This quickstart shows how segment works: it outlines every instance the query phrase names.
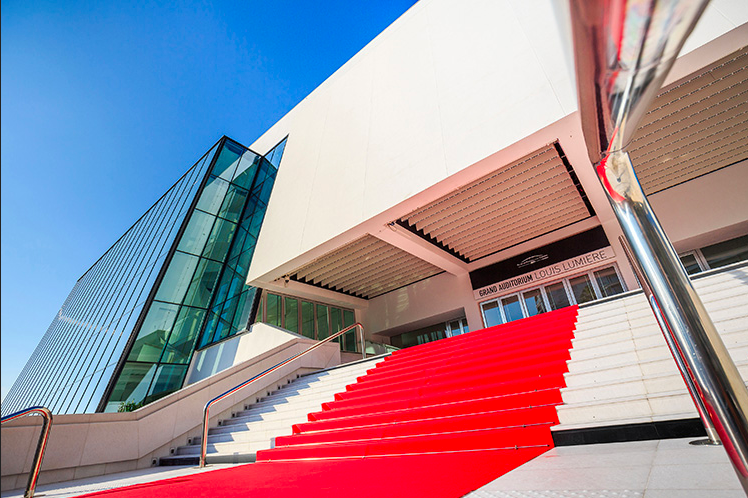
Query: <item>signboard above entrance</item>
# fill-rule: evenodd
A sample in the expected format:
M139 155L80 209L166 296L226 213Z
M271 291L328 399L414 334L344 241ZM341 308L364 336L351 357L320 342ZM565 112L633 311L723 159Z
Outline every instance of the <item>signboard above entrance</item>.
M595 264L603 260L615 257L602 227L597 227L592 229L505 260L474 271L470 273L471 283L477 297L479 291L496 286L496 291L482 294L479 298L487 297L497 292L532 283L538 280L563 274L578 268Z

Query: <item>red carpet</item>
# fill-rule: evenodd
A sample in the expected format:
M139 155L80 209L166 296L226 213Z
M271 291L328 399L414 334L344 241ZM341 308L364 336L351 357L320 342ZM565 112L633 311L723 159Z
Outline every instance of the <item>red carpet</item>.
M559 388L564 386L564 378L577 312L576 307L571 307L499 326L402 350L392 354L316 413L309 414L309 422L294 426L293 435L277 438L275 448L258 452L258 463L87 495L127 497L158 496L162 497L207 496L297 497L460 497L552 448L551 426L558 423L555 406L561 402Z

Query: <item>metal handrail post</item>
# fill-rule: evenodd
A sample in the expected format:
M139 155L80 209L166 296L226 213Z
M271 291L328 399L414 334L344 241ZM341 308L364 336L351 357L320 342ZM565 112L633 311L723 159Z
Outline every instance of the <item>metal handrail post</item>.
M723 342L648 201L627 151L643 117L660 89L686 40L706 7L708 0L652 0L637 3L618 0L569 0L573 34L578 98L582 129L589 158L636 261L640 266L643 281L655 297L649 301L677 360L679 355L683 360L682 376L690 378L712 424L729 457L744 490L748 493L748 391Z
M339 331L316 343L302 352L296 354L241 383L207 402L204 408L202 426L201 448L199 468L205 467L206 463L207 444L210 407L215 403L240 390L263 377L284 366L305 355L326 343L356 328L360 329L360 335L362 343L362 358L366 358L364 338L364 328L360 323L356 323Z
M681 351L674 342L673 333L668 327L661 308L651 289L644 278L640 266L633 256L630 247L624 238L619 236L619 241L649 304L653 311L656 319L678 368L682 378L695 405L706 432L707 440L692 441L691 444L698 444L721 445L718 435L702 399L700 398L696 387L688 372L687 366Z
M18 418L35 413L39 414L43 417L43 421L39 439L36 450L26 489L24 494L24 498L33 498L41 467L43 458L46 448L53 419L51 411L45 407L39 406L34 406L9 415L0 419L0 425Z

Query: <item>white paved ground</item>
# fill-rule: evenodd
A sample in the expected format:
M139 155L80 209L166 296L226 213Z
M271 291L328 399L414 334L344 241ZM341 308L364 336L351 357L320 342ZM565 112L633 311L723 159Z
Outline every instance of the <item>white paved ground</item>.
M466 496L466 498L614 498L745 498L744 494L722 447L692 446L688 444L691 438L651 441L560 447L554 449ZM231 464L221 464L202 469L192 466L154 468L47 485L37 486L37 496L48 498L65 498L87 493L229 467ZM2 498L22 497L23 490L2 493Z
M544 498L548 497L559 498L573 497L580 498L746 498L723 447L688 445L696 438L558 447L471 493L465 498L510 498L521 497Z
M231 464L214 464L201 469L196 466L182 466L158 467L77 480L36 486L35 498L66 498L136 484L140 484L168 478L177 477L234 466ZM22 498L24 489L3 492L0 496L4 498Z

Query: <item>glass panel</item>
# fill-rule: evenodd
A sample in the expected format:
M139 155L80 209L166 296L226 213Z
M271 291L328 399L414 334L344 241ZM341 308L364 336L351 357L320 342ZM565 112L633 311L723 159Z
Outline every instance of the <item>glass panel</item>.
M469 333L469 329L467 320L465 319L460 320L462 321L463 334L468 333Z
M246 151L243 155L235 174L232 182L244 188L250 188L259 161L259 157L250 151Z
M528 316L533 316L541 313L545 313L546 311L540 289L533 289L522 294L528 312Z
M330 333L331 335L343 329L342 322L342 313L341 309L332 307L330 309ZM333 340L335 342L341 342L339 337Z
M207 243L202 255L205 257L218 261L223 261L227 255L234 232L236 228L236 224L219 218L214 225Z
M301 306L301 334L309 338L314 339L314 305L311 303L306 301L302 301Z
M267 304L266 302L267 310L266 318L265 322L271 325L281 326L281 312L280 308L281 304L281 300L280 296L273 294L267 294Z
M220 217L228 219L235 222L238 222L242 214L247 197L249 193L247 190L231 185L218 214Z
M694 254L692 253L681 255L680 259L688 275L696 274L702 271L702 270Z
M405 348L442 339L446 337L446 323L439 323L439 324L394 336L391 339L393 346L400 348Z
M182 385L187 369L187 365L160 365L146 401L151 402L156 400L180 389Z
M139 403L143 401L146 395L152 379L156 370L156 365L148 364L141 364L126 362L110 397L106 409L107 412L116 412L120 406L125 403Z
M264 295L261 295L259 301L258 310L256 320L258 322L264 322Z
M162 301L180 304L189 286L199 259L195 256L190 255L178 251L175 252L154 299Z
M192 215L178 246L178 250L192 254L199 255L201 254L212 228L215 217L200 211L195 210Z
M357 344L356 339L358 336L359 331L355 329L343 335L343 348L345 351L356 352L357 350ZM343 310L343 327L349 327L355 323L355 313L351 310Z
M570 285L577 304L581 304L587 302L595 300L596 296L590 280L587 275L581 275L569 280Z
M284 328L290 331L298 333L298 300L293 298L286 297L284 300L284 317L285 319L284 324Z
M167 346L161 361L165 363L188 363L192 353L195 340L202 324L205 314L205 310L183 306L180 311L171 334L169 337Z
M706 260L710 268L717 268L741 261L748 260L748 234L737 238L705 247L700 250Z
M571 304L568 298L563 282L558 282L544 287L545 290L552 309L555 310L565 307L570 306Z
M622 285L614 268L611 267L593 272L599 287L604 297L607 297L622 293L624 290Z
M330 335L329 330L329 326L327 310L327 306L316 304L317 330L317 339L320 340L325 338Z
M241 155L245 150L237 145L227 141L224 145L216 162L211 173L213 175L218 176L226 180L231 180L233 177Z
M198 348L202 348L209 344L213 341L213 337L217 328L219 320L218 311L214 308L210 313L203 334L200 339L199 343Z
M250 298L254 298L254 287L241 293L238 299L237 309L231 325L233 331L238 332L243 330L248 326L247 322L249 318L249 314L251 310L251 303Z
M461 335L462 332L459 320L456 320L449 323L450 333L452 337L456 336Z
M158 361L165 346L167 337L176 318L179 307L178 305L162 303L154 301L146 317L128 358L131 361L154 362Z
M211 214L217 214L223 202L224 198L229 186L229 182L216 177L211 177L208 181L201 195L196 207L201 210Z
M524 317L519 300L518 296L514 295L501 300L503 309L507 322L516 320L520 319Z
M210 299L216 284L221 268L221 264L210 260L201 259L192 280L184 301L185 305L207 308L210 303Z
M501 324L502 320L500 312L498 306L498 302L494 301L491 302L483 303L482 308L486 327L490 327Z
M232 330L231 325L233 322L239 300L237 296L227 301L223 306L223 310L220 316L221 322L226 325L221 332L219 338L222 339L229 336L233 334L237 330Z

